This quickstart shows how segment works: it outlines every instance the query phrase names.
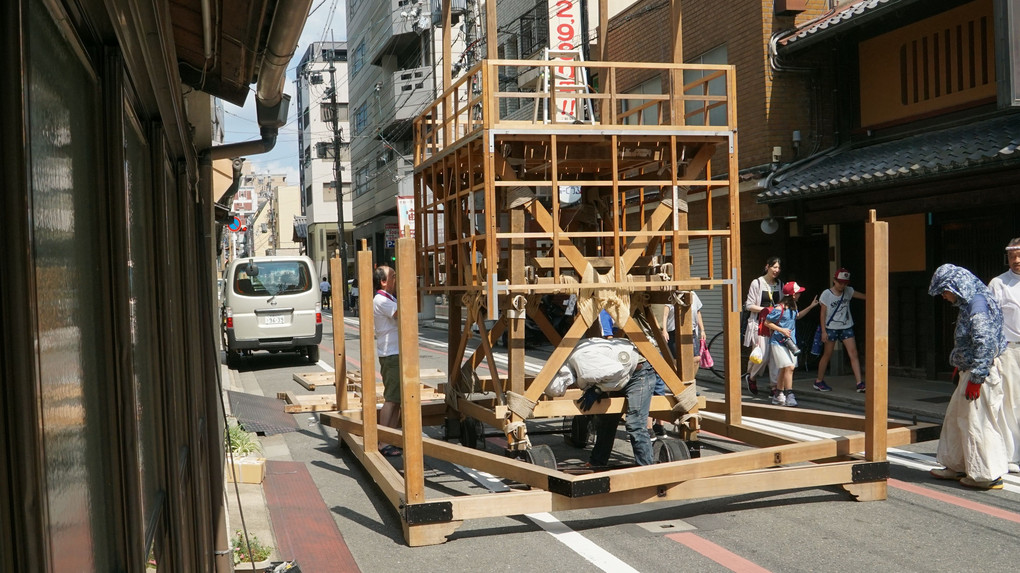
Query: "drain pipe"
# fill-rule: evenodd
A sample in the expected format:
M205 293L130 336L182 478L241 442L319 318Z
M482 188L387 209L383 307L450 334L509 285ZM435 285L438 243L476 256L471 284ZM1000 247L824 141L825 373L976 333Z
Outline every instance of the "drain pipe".
M286 124L290 100L290 96L283 93L286 69L296 50L298 41L306 21L312 0L281 0L277 6L262 62L259 69L256 93L256 110L262 139L216 146L203 151L212 160L238 157L265 153L273 149L276 143L279 128Z

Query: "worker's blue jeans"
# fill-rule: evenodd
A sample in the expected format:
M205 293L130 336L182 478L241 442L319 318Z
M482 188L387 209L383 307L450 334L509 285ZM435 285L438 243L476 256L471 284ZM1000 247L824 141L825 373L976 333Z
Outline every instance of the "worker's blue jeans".
M625 425L634 454L635 462L639 465L649 465L653 463L651 441L647 426L652 391L655 383L655 371L647 362L641 362L622 391L626 395ZM590 458L591 466L606 466L612 450L619 421L624 413L598 414L595 419L596 431L596 439Z

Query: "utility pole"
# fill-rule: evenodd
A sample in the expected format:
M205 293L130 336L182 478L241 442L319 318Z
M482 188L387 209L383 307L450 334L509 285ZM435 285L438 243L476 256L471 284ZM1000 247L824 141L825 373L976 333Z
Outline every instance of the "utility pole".
M334 181L338 219L338 241L343 275L341 279L342 304L346 305L349 300L346 277L348 265L344 217L341 156L340 152L342 137L342 133L339 124L335 78L334 51L331 49L329 62L330 86L330 98L333 140L334 162Z

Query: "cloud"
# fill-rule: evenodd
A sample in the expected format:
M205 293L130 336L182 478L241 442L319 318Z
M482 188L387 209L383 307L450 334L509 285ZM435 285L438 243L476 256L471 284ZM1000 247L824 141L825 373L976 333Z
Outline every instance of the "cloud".
M276 145L271 152L246 158L258 173L286 173L288 184L296 185L300 184L299 167L301 150L298 149L298 142L295 75L297 65L310 44L320 41L347 41L346 18L346 0L313 0L311 11L304 27L287 73L287 79L284 90L291 98L287 124L280 130ZM230 143L260 139L254 100L254 84L248 97L243 108L224 101L225 117L224 121L225 143Z

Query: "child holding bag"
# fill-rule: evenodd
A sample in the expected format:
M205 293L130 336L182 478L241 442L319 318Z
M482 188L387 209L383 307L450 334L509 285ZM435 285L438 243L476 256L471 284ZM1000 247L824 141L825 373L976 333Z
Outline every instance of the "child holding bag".
M796 321L819 304L817 296L805 310L798 311L797 302L801 293L807 289L792 281L782 285L783 300L766 316L766 325L772 332L769 343L771 352L770 370L777 370L777 390L772 399L772 404L794 407L798 404L792 388L793 371L797 364L796 352L790 348L796 348Z

